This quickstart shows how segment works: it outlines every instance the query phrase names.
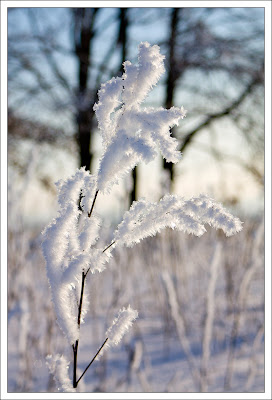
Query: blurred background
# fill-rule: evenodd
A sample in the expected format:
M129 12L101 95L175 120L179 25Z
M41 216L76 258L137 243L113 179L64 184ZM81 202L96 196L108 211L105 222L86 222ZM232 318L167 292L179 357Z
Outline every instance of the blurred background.
M85 323L95 334L81 343L90 355L100 344L106 322L102 320L106 310L106 320L127 301L137 303L140 317L134 332L122 348L98 362L94 372L84 379L87 391L264 391L263 313L264 301L263 226L264 198L264 8L25 8L8 8L8 229L9 387L10 391L55 391L56 387L45 366L46 354L65 351L62 336L56 324L40 250L40 232L57 213L55 181L69 177L80 165L95 172L102 151L101 142L93 109L101 83L122 74L122 63L126 60L137 63L137 45L143 41L159 45L165 57L166 73L145 101L145 106L184 107L188 115L172 133L178 139L183 158L177 166L159 159L149 165L137 167L126 181L108 196L101 196L96 209L106 218L103 226L105 241L112 227L118 222L133 200L143 197L156 202L167 191L187 197L205 193L220 201L244 221L244 231L235 238L225 240L219 232L208 232L206 238L196 239L168 231L135 249L118 253L105 277L95 276L90 284L91 312ZM180 313L173 313L175 301ZM144 283L139 281L139 276L145 275ZM102 287L109 295L101 296Z
M221 201L239 206L241 211L253 215L263 210L264 100L263 72L264 62L264 10L249 8L101 8L95 9L43 8L10 8L8 15L8 37L9 171L13 178L20 180L25 176L31 160L35 156L35 167L28 186L25 214L29 222L35 222L54 214L55 181L67 176L79 166L95 171L101 152L101 144L93 109L100 85L112 77L122 75L122 61L137 62L137 47L142 40L159 45L165 57L166 72L156 88L150 93L145 105L170 107L183 105L188 111L187 117L173 133L179 140L183 158L179 165L163 164L161 158L146 168L141 166L124 186L119 188L107 212L120 216L132 200L140 196L151 197L156 200L161 197L165 185L180 195L193 195L202 191L209 192Z

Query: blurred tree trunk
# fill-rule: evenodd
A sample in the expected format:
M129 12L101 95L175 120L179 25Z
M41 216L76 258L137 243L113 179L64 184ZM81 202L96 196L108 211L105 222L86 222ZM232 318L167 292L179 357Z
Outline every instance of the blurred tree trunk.
M121 46L122 61L120 67L120 73L123 73L123 62L127 60L127 55L128 33L129 22L128 13L128 9L126 8L120 8L119 21L119 32L117 45ZM137 167L135 167L131 174L132 184L129 194L129 206L131 205L133 201L137 200L138 195L137 190L137 177L138 179Z
M175 55L175 51L177 42L177 30L179 18L180 8L173 8L171 12L170 23L170 34L169 39L167 44L168 46L167 68L166 89L165 103L165 108L169 109L173 106L174 100L174 95L176 86L176 82L179 76L179 74ZM173 184L174 178L174 172L173 163L166 162L165 158L163 161L163 168L168 172L170 181L170 189ZM172 128L172 136L174 136L174 132Z
M209 128L214 121L227 116L238 126L239 120L243 119L243 111L246 115L247 110L241 111L243 103L249 102L257 88L263 86L263 66L261 53L254 53L249 43L254 36L261 38L261 31L254 30L249 32L246 40L233 35L224 37L214 32L206 21L208 16L215 12L211 9L203 9L198 16L188 8L172 8L170 11L168 39L165 43L166 47L166 67L165 108L169 109L176 103L175 96L176 91L180 89L181 85L180 78L187 72L198 71L208 78L210 73L222 72L226 74L232 82L242 83L243 88L237 91L236 96L228 100L228 95L221 93L215 89L215 94L210 90L203 91L203 95L207 98L207 102L216 96L218 100L214 112L205 110L205 98L199 114L203 116L203 121L187 133L181 140L181 145L179 149L183 154L203 128ZM254 176L261 183L263 174L258 172L258 167L252 166L252 162L246 164L242 159L232 160L244 168ZM175 166L171 163L167 163L164 159L163 164L164 171L168 172L169 184L167 181L168 191L172 190L175 177ZM192 96L198 88L193 83L190 89ZM243 128L239 128L248 142L255 139L247 139L248 133L243 133ZM196 113L198 106L193 104L192 113ZM246 16L241 15L241 21L247 22ZM226 156L218 154L218 159L223 160ZM229 10L229 17L233 16L233 10ZM171 130L172 136L175 136L175 131ZM243 54L243 62L241 62L241 54ZM247 121L250 116L247 114ZM260 131L259 136L263 135Z
M86 169L91 169L93 156L91 146L91 133L93 114L90 105L88 89L88 81L91 62L91 52L92 40L94 36L94 23L99 9L89 8L78 8L73 10L74 16L74 39L75 53L78 59L78 77L77 100L77 112L76 119L77 131L76 136L79 149L80 159L80 166L86 166Z
M123 62L126 61L127 55L127 34L129 22L128 17L128 9L126 8L120 8L119 19L119 32L118 36L117 45L121 46L121 52L122 56L121 59L122 59L120 67L120 71L122 74L123 70Z

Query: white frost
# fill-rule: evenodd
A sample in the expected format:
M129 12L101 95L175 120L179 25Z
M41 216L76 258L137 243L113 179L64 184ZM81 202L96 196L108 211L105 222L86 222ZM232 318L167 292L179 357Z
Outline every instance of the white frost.
M242 229L242 222L225 209L222 204L216 202L211 198L203 194L197 197L193 197L185 202L184 209L188 214L195 218L197 218L203 222L208 224L217 229L222 229L227 236L231 236L241 231Z
M169 162L177 163L182 156L177 149L177 140L171 136L170 128L178 124L180 119L185 118L186 112L183 107L179 108L173 107L169 110L161 108L141 108L140 106L149 92L156 84L164 71L163 59L158 46L151 46L146 42L139 44L138 66L132 65L128 60L124 64L125 71L121 78L114 78L102 85L98 93L99 101L94 107L100 131L103 141L104 152L100 160L97 181L98 190L109 192L113 184L116 184L140 162L148 163L155 158L159 150L164 158Z
M134 321L138 316L138 312L137 311L132 309L129 305L126 309L125 307L119 311L118 315L114 320L111 326L107 331L106 334L106 338L108 338L107 345L107 346L118 345L124 335L129 329Z
M47 227L43 232L44 238L42 245L43 252L46 263L47 275L51 289L52 298L57 317L57 322L70 343L73 344L79 337L79 330L77 318L81 284L82 278L82 272L90 271L92 273L103 270L111 255L111 250L104 254L102 249L93 249L99 237L100 220L98 216L93 214L91 219L86 215L94 198L87 199L88 195L94 196L96 189L96 178L83 168L77 170L75 174L64 181L57 182L58 194L58 200L60 208L58 215ZM81 193L83 197L81 206L85 212L82 213L79 208L79 199ZM86 312L86 300L81 315L81 323Z
M221 228L225 233L227 237L238 232L242 229L242 224L240 220L234 217L219 203L208 197L203 195L186 200L180 197L172 195L166 195L157 203L151 203L144 199L134 202L129 210L124 215L123 221L119 224L114 234L114 239L117 245L132 246L149 236L154 236L163 229L168 227L199 236L206 232L204 224L208 224L217 229Z
M73 388L71 380L68 373L69 369L69 363L63 355L57 354L55 356L49 355L46 358L46 363L48 367L50 372L53 376L56 382L59 391L64 392L75 392L77 391Z

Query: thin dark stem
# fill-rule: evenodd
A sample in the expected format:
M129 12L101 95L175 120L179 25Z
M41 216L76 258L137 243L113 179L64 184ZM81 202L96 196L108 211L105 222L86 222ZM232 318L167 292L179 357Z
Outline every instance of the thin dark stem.
M72 347L73 349L74 358L73 373L73 387L76 388L77 386L76 374L77 366L77 358L79 341L77 339L75 343ZM83 271L82 273L82 279L81 290L79 306L78 311L78 328L80 328L81 316L82 307L83 301L84 285L85 283L86 275Z
M103 251L103 253L107 250L114 244L115 244L115 242L114 240L111 244L106 247Z
M108 339L107 337L106 339L95 355L91 361L85 369L84 371L78 380L77 379L76 385L77 385L88 369L94 361L106 343Z
M98 189L95 194L95 195L91 208L90 212L88 213L88 217L91 217L95 202L99 191Z
M73 347L74 361L73 378L73 388L76 388L77 387L76 376L77 359L78 344L78 341L77 339L75 345L71 346Z
M86 277L86 275L83 271L82 274L82 280L81 291L79 307L78 312L78 327L80 327L81 314L83 301L84 286Z
M73 376L73 387L76 388L78 384L78 383L97 356L107 341L109 339L107 338L96 354L92 360L86 368L83 373L78 380L76 379L77 361L78 348L79 344L79 340L76 340L75 344L72 346L73 350L74 357ZM85 280L90 268L85 272L82 272L82 278L81 291L79 304L78 309L78 328L80 329L81 316L83 300L84 288ZM95 203L97 196L99 191L97 190L95 194L91 208L89 214L88 212L88 217L91 217ZM108 247L103 250L103 252L104 252L116 242L112 242Z

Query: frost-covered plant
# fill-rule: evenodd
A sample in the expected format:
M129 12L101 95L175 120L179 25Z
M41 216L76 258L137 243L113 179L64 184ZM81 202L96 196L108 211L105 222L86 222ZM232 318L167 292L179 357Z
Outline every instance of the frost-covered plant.
M206 231L205 224L222 229L228 237L242 230L242 223L225 210L222 206L203 194L188 200L172 195L166 195L157 203L151 203L144 199L134 202L129 210L125 213L122 221L115 230L112 242L106 247L101 247L100 232L101 219L93 210L99 192L109 193L113 185L117 183L141 161L148 163L156 157L159 150L166 161L175 163L180 160L181 155L177 150L177 140L171 136L170 128L178 124L180 119L184 118L186 113L183 107L179 108L173 107L168 110L162 108L140 107L142 103L151 89L155 86L164 71L163 57L158 46L151 46L145 42L139 45L138 65L133 65L127 60L124 64L124 72L122 77L113 78L101 86L98 93L99 101L94 107L104 148L97 173L92 175L82 167L75 174L64 181L57 182L59 209L58 215L44 231L43 252L46 262L47 274L59 325L73 350L73 382L69 380L68 371L69 362L63 355L48 357L47 362L60 388L64 391L74 391L82 377L100 352L110 346L117 345L139 314L129 306L122 309L105 335L104 342L81 376L77 379L77 358L80 335L80 326L87 311L88 302L83 297L86 278L89 272L94 273L103 271L111 256L114 248L121 246L132 247L148 236L154 235L167 227L200 236Z

